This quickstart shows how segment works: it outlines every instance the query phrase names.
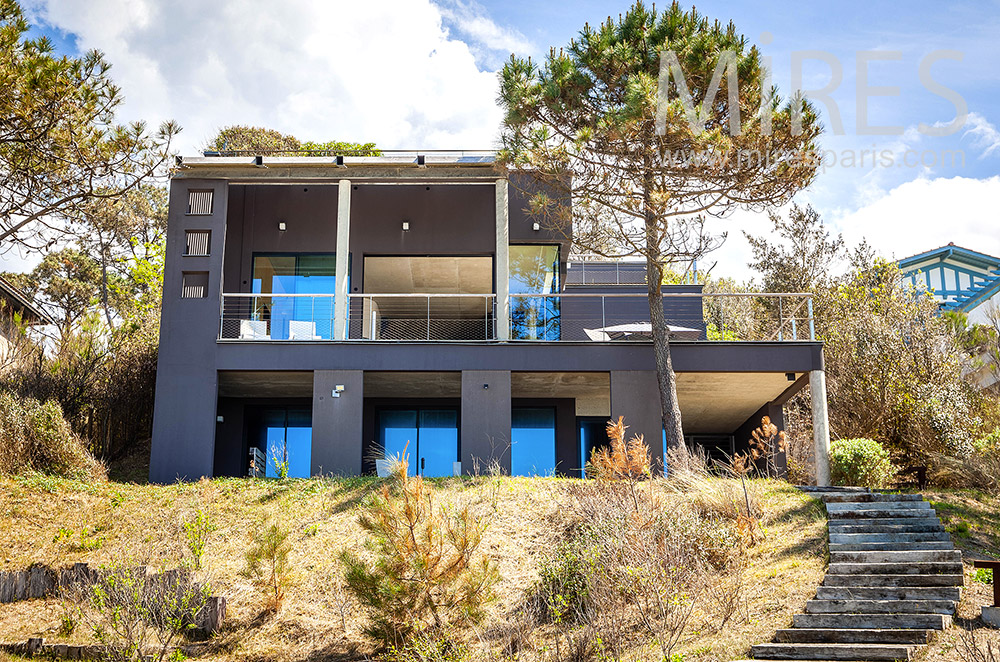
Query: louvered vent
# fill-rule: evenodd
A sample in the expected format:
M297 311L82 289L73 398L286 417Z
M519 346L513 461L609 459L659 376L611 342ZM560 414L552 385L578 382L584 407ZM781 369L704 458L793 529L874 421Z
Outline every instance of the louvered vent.
M212 211L213 197L213 190L191 190L189 193L189 202L188 215L211 215Z
M208 272L183 272L181 298L207 298L208 276Z
M186 233L186 250L185 255L190 256L208 256L210 253L210 231L206 230L188 230Z

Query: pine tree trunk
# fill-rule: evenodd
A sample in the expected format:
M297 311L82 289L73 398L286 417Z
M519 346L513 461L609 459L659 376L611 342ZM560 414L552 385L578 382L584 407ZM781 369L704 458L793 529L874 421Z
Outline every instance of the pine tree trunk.
M672 365L669 337L669 329L664 313L661 287L662 277L662 268L653 251L647 251L647 283L653 346L663 428L665 432L667 449L674 449L683 445L683 435L680 412L677 397L675 376Z

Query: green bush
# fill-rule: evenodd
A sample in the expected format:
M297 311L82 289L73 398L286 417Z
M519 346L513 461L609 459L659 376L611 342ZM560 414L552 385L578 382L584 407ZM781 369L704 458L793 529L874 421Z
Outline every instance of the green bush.
M831 444L831 480L836 485L845 485L874 488L884 488L889 486L895 477L897 470L890 460L889 453L876 440L861 438L855 439L837 440Z
M87 479L103 479L106 475L105 469L89 452L82 441L74 434L59 405L53 400L42 403L32 398L22 398L4 389L0 394L0 475L11 475L33 471L65 477Z

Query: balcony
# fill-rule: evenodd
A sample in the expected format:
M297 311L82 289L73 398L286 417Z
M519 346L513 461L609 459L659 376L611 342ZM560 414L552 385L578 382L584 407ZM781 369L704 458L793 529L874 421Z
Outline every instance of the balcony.
M334 294L222 294L219 340L247 342L347 342L358 341L401 342L652 342L646 293L609 293L595 294L593 293L509 294L509 314L499 314L497 297L492 294L350 294L342 338L336 338ZM773 294L664 292L664 311L674 341L815 341L811 294L801 293ZM505 317L508 321L502 334L498 325Z

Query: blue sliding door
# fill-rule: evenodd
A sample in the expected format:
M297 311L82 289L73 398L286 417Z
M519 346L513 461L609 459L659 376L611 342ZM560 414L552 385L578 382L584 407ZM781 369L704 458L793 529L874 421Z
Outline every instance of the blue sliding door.
M311 474L311 410L296 408L269 408L261 412L260 426L257 432L258 441L257 446L265 453L266 465L265 476L270 477L279 477L283 472L283 468L287 466L287 477L308 478Z
M511 476L547 476L554 475L556 466L556 445L555 408L513 408L511 416Z
M458 412L453 409L429 409L381 410L378 415L379 442L384 451L384 457L403 457L404 451L409 464L408 474L429 477L451 476L454 472L454 464L458 459Z

